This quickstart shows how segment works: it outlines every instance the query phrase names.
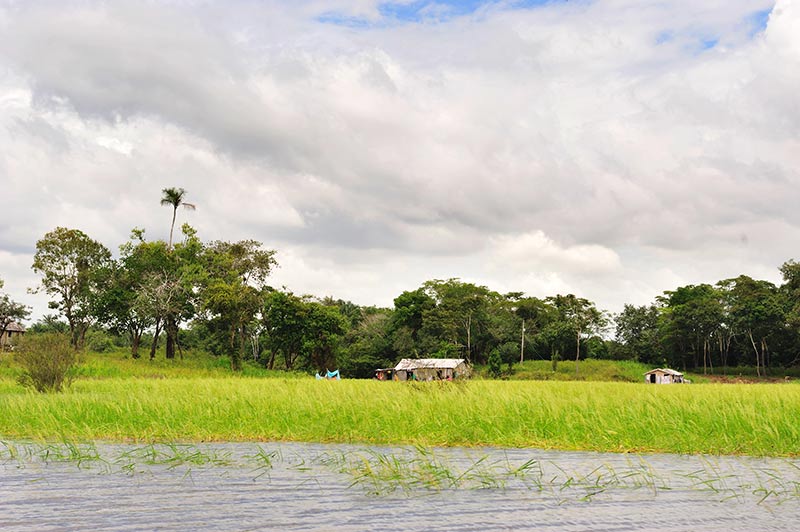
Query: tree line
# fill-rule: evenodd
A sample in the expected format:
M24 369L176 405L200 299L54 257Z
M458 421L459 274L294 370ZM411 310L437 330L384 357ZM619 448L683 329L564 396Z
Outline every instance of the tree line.
M790 259L780 267L783 282L780 286L744 275L710 284L689 285L665 292L649 305L643 306L625 305L624 310L615 318L616 334L614 350L619 358L632 358L643 362L713 372L715 367L742 366L754 366L758 376L767 373L770 367L792 367L800 361L800 264Z
M487 364L494 375L513 370L514 364L529 359L547 359L555 366L561 361L573 361L578 373L581 359L589 357L628 360L708 372L729 366L750 365L761 375L776 366L785 367L797 364L800 342L800 264L790 261L781 266L782 286L741 276L714 284L687 285L660 295L648 306L627 305L617 316L598 309L594 302L571 294L537 298L518 291L504 294L456 278L430 280L395 297L392 308L361 306L345 300L300 295L268 285L269 274L276 265L275 253L256 240L203 242L189 224L182 224L180 242L172 242L178 207L196 207L186 203L184 189L163 189L162 204L173 207L169 241L147 239L144 229L133 229L129 240L119 247L118 257L80 230L59 227L45 234L36 244L32 269L42 277L38 289L52 297L48 307L56 312L37 323L31 330L63 329L75 350L84 346L88 334L102 333L128 348L132 358L156 357L162 343L166 358L180 357L184 348L201 349L230 359L232 370L239 370L246 361L275 369L314 371L337 367L351 377L370 377L376 368L393 366L402 357L464 358L475 364ZM0 292L0 327L29 316L29 310Z

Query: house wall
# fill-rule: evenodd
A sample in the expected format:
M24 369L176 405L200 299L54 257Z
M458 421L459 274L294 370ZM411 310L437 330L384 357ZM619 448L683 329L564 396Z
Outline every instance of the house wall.
M471 372L470 366L463 362L452 368L421 367L405 370L394 370L393 380L400 381L413 380L423 381L442 380L448 380L466 378L470 376Z
M645 375L645 381L652 384L651 376L655 376L655 384L666 384L681 383L683 382L681 377L663 373L659 372Z
M19 340L23 333L19 331L7 331L0 336L0 347L4 348L8 346L16 344Z

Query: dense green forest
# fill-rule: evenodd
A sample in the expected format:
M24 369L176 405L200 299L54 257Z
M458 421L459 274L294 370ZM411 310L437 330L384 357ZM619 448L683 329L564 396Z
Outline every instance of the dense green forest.
M115 259L107 248L79 230L58 227L38 240L32 269L42 277L39 289L51 296L51 313L29 328L30 332L60 330L70 335L73 346L101 351L115 346L129 348L131 358L156 357L162 344L167 358L175 358L184 349L199 349L230 358L233 371L247 361L273 369L317 371L336 367L349 377L371 377L375 368L392 366L402 357L465 358L476 364L488 364L494 374L513 370L513 363L523 360L573 361L577 372L583 358L629 360L711 373L730 366L751 366L759 375L797 364L800 351L800 264L790 261L780 267L784 282L781 286L742 275L716 283L684 286L668 291L647 306L626 305L619 315L609 315L590 301L570 294L538 298L515 292L503 294L457 279L433 280L395 297L393 308L366 307L338 299L299 295L269 285L269 272L276 266L275 253L254 240L202 242L194 229L184 223L180 241L147 240L143 230L135 228ZM0 293L0 330L29 316L29 309ZM166 189L163 204L173 205L173 219L183 197L181 189Z

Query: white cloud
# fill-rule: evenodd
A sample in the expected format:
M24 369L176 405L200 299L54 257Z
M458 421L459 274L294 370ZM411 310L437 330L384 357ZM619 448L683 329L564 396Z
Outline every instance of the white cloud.
M570 273L582 273L588 275L619 273L621 264L617 252L599 245L580 245L563 248L540 231L519 235L503 235L493 238L489 253L496 267L524 271L556 271Z
M471 15L417 24L381 23L377 0L322 2L316 0L293 3L32 3L0 8L0 169L7 196L0 226L0 251L30 258L35 240L57 225L77 226L114 249L134 226L145 226L151 238L166 237L169 219L157 203L163 187L184 186L199 210L180 214L208 239L256 238L281 251L284 264L277 276L295 290L386 304L398 293L431 278L459 276L501 290L576 292L616 310L626 301L643 302L677 283L714 282L718 275L775 273L797 243L800 215L794 205L800 164L800 111L795 91L800 84L800 10L794 1L778 1L763 32L754 33L753 15L772 6L767 0L569 2L518 11L500 3ZM332 12L373 22L361 29L319 21ZM21 274L16 267L0 271L10 287Z

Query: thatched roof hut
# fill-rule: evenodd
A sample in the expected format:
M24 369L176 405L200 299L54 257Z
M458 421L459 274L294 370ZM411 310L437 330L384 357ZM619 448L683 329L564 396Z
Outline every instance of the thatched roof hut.
M4 349L8 346L12 346L26 332L25 328L21 325L15 322L12 322L7 325L5 332L0 337L0 349Z

